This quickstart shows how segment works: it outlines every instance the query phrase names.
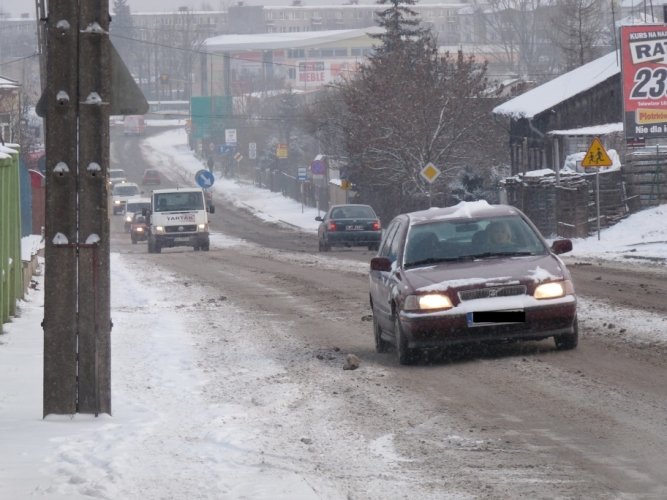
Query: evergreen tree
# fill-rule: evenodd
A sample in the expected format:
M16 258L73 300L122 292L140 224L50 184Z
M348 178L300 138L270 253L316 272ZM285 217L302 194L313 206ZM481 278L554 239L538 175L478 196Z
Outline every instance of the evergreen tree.
M378 17L377 25L385 29L384 33L370 35L372 37L380 40L382 44L377 50L378 54L395 52L397 50L407 42L429 35L430 31L420 26L421 20L417 17L417 13L408 7L416 4L416 0L378 0L377 4L388 5L392 6L376 13Z

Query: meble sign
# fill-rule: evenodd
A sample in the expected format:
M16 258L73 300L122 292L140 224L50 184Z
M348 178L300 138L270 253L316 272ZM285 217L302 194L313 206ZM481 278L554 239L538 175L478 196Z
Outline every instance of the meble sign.
M667 31L663 25L636 25L621 27L621 52L624 113L624 124L626 139L667 137Z

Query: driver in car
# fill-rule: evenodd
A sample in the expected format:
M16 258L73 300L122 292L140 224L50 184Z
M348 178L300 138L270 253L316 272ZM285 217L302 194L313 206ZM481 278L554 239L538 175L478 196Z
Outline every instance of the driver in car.
M489 248L494 249L512 247L514 243L511 230L505 221L494 221L487 227L488 240Z

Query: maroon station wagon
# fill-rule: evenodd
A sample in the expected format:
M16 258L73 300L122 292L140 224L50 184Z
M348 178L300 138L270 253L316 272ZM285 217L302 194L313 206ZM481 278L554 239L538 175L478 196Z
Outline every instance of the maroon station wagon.
M557 255L572 250L571 240L556 240L550 247L530 220L519 209L504 205L491 205L484 201L459 203L455 206L402 214L392 220L385 232L377 256L372 259L369 280L376 350L383 353L394 346L401 364L414 363L418 350L473 343L544 339L553 336L557 349L574 349L578 344L577 302L571 277L563 262Z

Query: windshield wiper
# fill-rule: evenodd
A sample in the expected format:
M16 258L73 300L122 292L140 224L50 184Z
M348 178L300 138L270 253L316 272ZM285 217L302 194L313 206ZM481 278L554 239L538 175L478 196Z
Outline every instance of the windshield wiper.
M446 262L465 261L472 260L474 256L467 255L462 256L450 257L431 257L429 258L411 262L404 264L405 267L410 267L431 264Z
M506 251L504 252L487 252L473 255L472 257L475 258L501 257L510 256L527 256L536 255L535 253L527 251Z

